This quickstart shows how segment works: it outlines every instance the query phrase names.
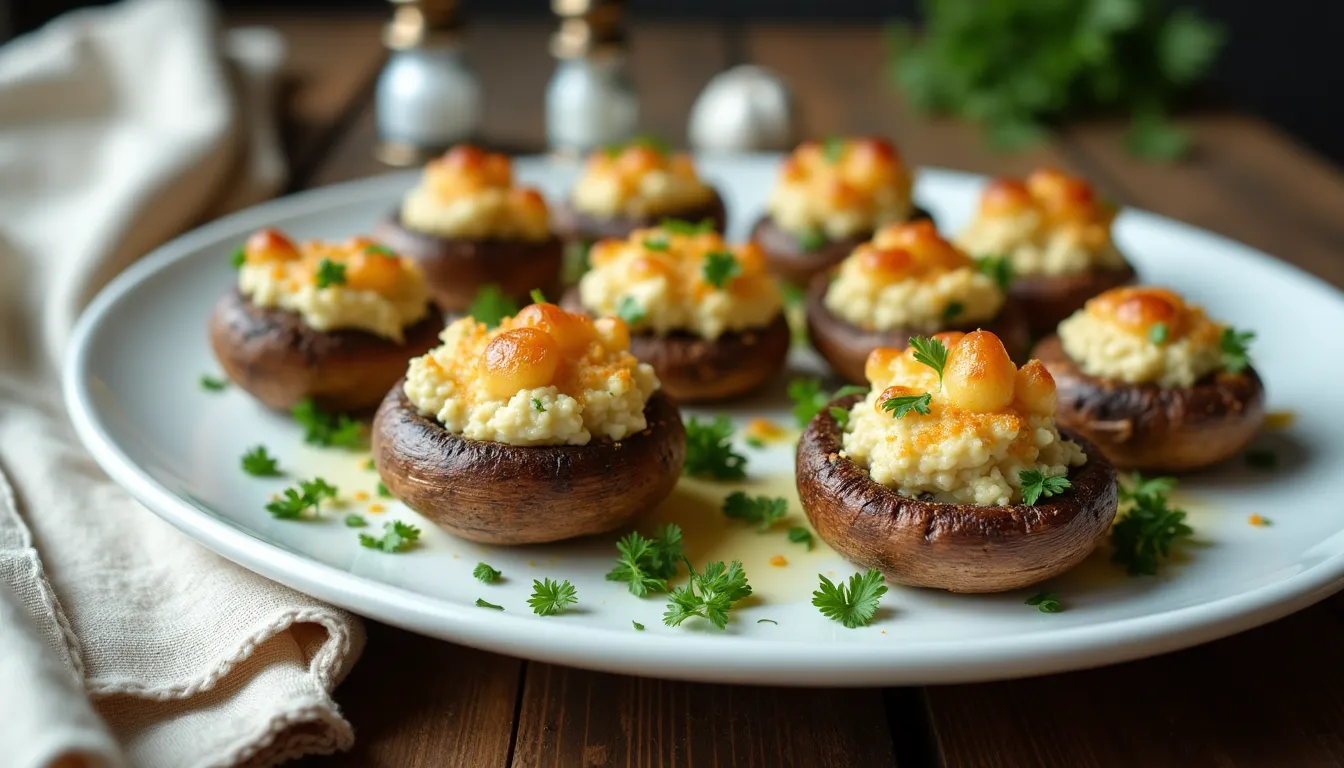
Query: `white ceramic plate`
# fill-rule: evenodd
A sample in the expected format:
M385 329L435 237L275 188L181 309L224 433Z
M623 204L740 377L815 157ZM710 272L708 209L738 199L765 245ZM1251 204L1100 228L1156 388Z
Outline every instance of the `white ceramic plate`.
M1338 590L1344 570L1344 510L1339 490L1344 471L1344 413L1337 393L1344 362L1329 330L1344 327L1342 296L1303 273L1239 244L1147 213L1126 211L1117 224L1117 240L1148 281L1172 284L1220 316L1259 333L1253 352L1268 387L1271 408L1291 408L1300 415L1288 430L1263 434L1258 443L1280 455L1278 470L1251 470L1238 461L1183 481L1181 495L1199 539L1158 577L1128 577L1100 551L1074 572L1043 585L1061 595L1066 611L1046 615L1022 603L1035 589L995 596L961 596L894 586L872 627L850 630L824 618L809 603L819 572L845 578L855 570L823 546L809 553L778 530L763 535L724 520L717 507L733 486L683 480L673 497L640 526L673 518L687 529L688 553L696 561L741 558L756 592L727 630L662 626L663 599L636 599L602 576L612 565L614 538L514 549L484 547L456 540L395 503L369 520L413 520L426 531L422 547L396 556L362 548L342 521L345 511L367 512L369 503L351 500L354 490L374 491L377 477L362 468L364 454L306 448L294 423L263 410L237 388L211 395L196 385L200 374L219 372L206 343L206 320L213 302L235 280L226 256L253 229L274 224L299 237L342 237L369 229L414 181L414 174L399 174L309 192L249 209L192 232L146 257L102 292L81 320L69 356L64 392L80 436L105 470L144 504L202 544L254 571L355 612L433 636L535 659L633 674L750 683L864 685L957 682L1036 674L1120 661L1204 642L1284 616ZM274 521L262 506L286 481L251 478L239 471L239 456L256 443L268 446L294 478L320 474L340 488L349 505L318 522ZM733 212L731 234L739 238L760 210L777 160L759 157L703 163ZM927 169L921 174L916 196L948 230L959 227L974 208L980 178ZM803 521L792 487L791 440L762 450L739 446L750 458L751 487L790 496L792 524ZM578 588L580 608L560 617L534 617L525 604L533 578L570 579ZM573 168L537 158L518 161L518 176L558 196L567 188ZM790 425L782 380L774 391L726 410L739 424L759 414ZM481 559L505 572L504 584L481 585L470 574ZM812 354L795 354L794 370L822 370ZM1253 512L1272 519L1269 528L1248 525ZM505 606L503 612L475 607L477 597ZM781 553L789 563L781 568L767 562Z

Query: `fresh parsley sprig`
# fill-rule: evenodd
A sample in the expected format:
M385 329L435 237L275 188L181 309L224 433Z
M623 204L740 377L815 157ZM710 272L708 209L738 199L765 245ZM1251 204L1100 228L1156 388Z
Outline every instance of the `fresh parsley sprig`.
M365 445L364 429L360 423L344 414L329 414L317 408L312 399L303 399L292 408L291 415L304 429L304 439L305 443L326 447L342 447L352 449L363 449Z
M360 528L367 527L368 523L366 518L361 515L352 513L347 515L344 519L345 526L351 528Z
M1238 331L1230 326L1223 329L1220 339L1220 347L1224 369L1231 373L1240 373L1250 366L1249 347L1250 342L1255 338L1256 334L1250 331Z
M498 582L502 577L502 572L483 562L478 562L473 571L473 577L483 583L489 584Z
M741 563L735 560L726 566L720 561L708 563L701 572L697 573L689 560L685 560L690 576L688 583L675 589L669 596L669 602L663 617L664 623L669 626L679 626L687 620L694 617L704 618L721 630L726 628L730 613L735 603L753 593Z
M916 413L925 415L931 413L931 393L921 393L914 395L900 395L888 398L882 403L883 410L890 412L895 419L902 418L912 411Z
M1129 575L1156 575L1160 560L1168 559L1174 546L1193 533L1193 528L1185 523L1186 513L1170 505L1168 497L1176 482L1170 478L1155 478L1147 481L1136 475L1133 483L1128 488L1121 486L1121 499L1125 507L1111 529L1112 561L1125 566Z
M322 289L334 286L345 285L347 281L346 276L346 264L335 262L329 259L323 258L318 263L314 276L316 288Z
M658 252L664 252L669 251L670 243L666 236L660 235L644 238L642 245L646 250Z
M1042 592L1028 598L1025 602L1026 605L1037 607L1040 612L1047 613L1057 613L1063 610L1057 593L1053 592Z
M937 373L941 390L943 381L944 371L948 357L949 351L942 341L931 337L916 336L909 339L909 346L914 350L913 359L931 368Z
M206 374L200 375L199 384L202 389L211 392L220 392L228 388L229 382L226 378L216 377Z
M491 603L481 598L477 598L475 602L475 606L479 607L502 611L504 610L503 606Z
M870 569L865 573L851 575L847 587L843 582L838 585L832 582L824 575L819 574L820 582L818 590L814 591L812 603L826 617L839 622L848 628L867 626L875 615L883 595L888 591L882 574L876 569Z
M668 592L668 581L676 576L682 558L682 532L679 526L671 523L660 527L657 537L647 538L633 531L617 543L617 564L606 576L607 581L626 582L631 593L640 598L651 592Z
M421 532L416 526L398 521L391 521L384 524L384 531L382 537L360 533L359 538L360 543L363 547L375 549L388 553L397 553L404 552L414 547L421 536Z
M801 378L790 381L786 389L787 394L794 403L792 412L799 427L803 428L831 401L837 399L867 392L867 388L853 385L845 385L831 394L822 389L820 380L813 378Z
M1021 470L1019 476L1023 503L1027 505L1035 505L1038 500L1043 497L1049 498L1061 494L1072 485L1066 477L1060 476L1047 476L1039 470Z
M274 457L270 456L265 446L259 445L248 450L241 458L241 468L249 475L261 477L273 477L282 475L278 467L278 462Z
M538 616L553 616L562 612L568 607L577 603L577 597L576 588L567 580L558 583L548 578L542 580L533 580L533 592L527 603Z
M338 492L337 488L327 483L324 479L318 477L311 480L300 480L296 487L284 488L281 497L267 504L265 508L277 519L301 519L308 510L316 514L324 500L334 499Z
M741 491L736 491L725 498L722 508L723 514L727 517L743 521L749 524L758 526L761 532L766 532L778 521L787 515L787 500L779 497L756 496L752 497Z
M701 270L702 275L705 281L719 290L723 290L731 279L738 276L742 273L742 267L735 254L729 251L714 251L705 255Z
M787 537L790 542L804 545L808 551L812 551L815 545L814 537L812 533L808 528L801 526L794 526L788 530Z
M517 313L519 308L516 303L507 297L499 286L494 284L486 284L479 289L468 309L468 314L489 328L496 328L502 320Z
M691 476L722 480L739 480L745 478L747 458L734 450L731 441L734 430L731 420L724 416L718 416L711 422L702 422L694 417L689 418L685 425L687 436L686 457L683 471Z

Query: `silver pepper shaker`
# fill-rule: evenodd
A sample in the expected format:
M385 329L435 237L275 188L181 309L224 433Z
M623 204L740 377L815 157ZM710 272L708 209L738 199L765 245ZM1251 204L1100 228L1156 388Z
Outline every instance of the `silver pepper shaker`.
M622 0L552 0L552 10L562 21L551 42L551 51L559 63L548 87L546 97L546 120L548 143L553 150L568 153L582 153L602 145L623 141L634 135L638 122L638 99L625 69L625 39L620 25L623 8Z
M741 65L718 74L708 83L692 107L688 129L691 147L701 152L722 153L787 150L794 145L794 101L786 82L772 70L758 65Z
M379 76L375 89L375 107L378 142L376 154L383 162L397 166L417 165L474 135L479 124L481 112L480 81L461 56L461 22L457 0L390 0L395 8L393 18L384 31L384 43L390 50L390 56Z

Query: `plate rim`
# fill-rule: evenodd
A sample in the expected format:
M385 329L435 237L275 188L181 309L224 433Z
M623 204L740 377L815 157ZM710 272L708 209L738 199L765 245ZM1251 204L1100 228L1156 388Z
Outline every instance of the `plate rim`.
M423 634L487 650L542 661L618 673L713 682L863 687L985 681L1065 671L1126 661L1201 644L1281 618L1344 589L1344 550L1281 580L1196 605L1093 624L1016 633L1007 643L994 638L965 638L904 642L893 632L891 646L865 646L860 654L818 654L816 641L765 640L681 630L645 633L633 644L625 631L584 625L577 617L549 619L487 611L422 594L325 564L279 546L201 510L146 473L115 443L98 413L89 375L90 345L108 315L159 272L200 255L202 250L255 225L257 219L285 218L378 196L416 172L400 171L308 190L251 206L186 233L151 251L107 284L80 315L65 352L61 388L77 436L107 475L155 514L213 552L278 583L359 614ZM1212 239L1290 275L1304 288L1326 289L1339 302L1344 298L1331 284L1287 262L1207 230L1139 209L1126 208L1124 214ZM973 181L985 179L982 175L937 168L920 168L919 175ZM738 162L762 162L771 155L746 155ZM549 157L526 158L530 162L553 162ZM537 633L538 621L547 621L545 633Z

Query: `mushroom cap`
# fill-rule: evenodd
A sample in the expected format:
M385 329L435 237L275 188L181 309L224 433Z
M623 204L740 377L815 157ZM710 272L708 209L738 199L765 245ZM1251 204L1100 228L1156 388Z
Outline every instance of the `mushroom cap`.
M552 225L555 232L566 241L594 241L602 239L625 239L636 230L658 226L664 219L675 219L696 223L707 218L714 222L714 231L722 234L727 224L726 206L717 190L712 190L712 197L702 204L684 211L636 216L621 216L606 218L577 210L570 201L562 201L552 206Z
M974 593L998 592L1020 588L1054 577L1080 564L1108 532L1118 506L1118 491L1115 468L1083 438L1066 432L1087 453L1087 463L1070 471L1071 488L1061 495L1042 499L1035 505L986 506L928 501L905 497L871 479L867 471L842 455L842 428L825 408L806 427L797 449L797 484L801 502L812 526L831 547L858 566L879 568L889 580L907 585ZM848 409L862 397L856 394L833 401L830 405Z
M615 530L662 501L675 486L685 461L686 437L679 413L665 394L656 391L645 406L648 429L619 441L595 438L588 445L522 446L468 439L447 431L434 418L422 415L406 396L400 381L387 394L374 417L371 446L378 471L390 493L452 534L474 542L513 545L551 542Z
M521 304L527 303L530 291L537 288L551 295L559 292L564 248L562 241L554 235L539 241L488 239L445 238L408 228L401 222L399 210L394 212L375 227L374 237L397 253L415 259L423 271L434 300L446 313L459 314L467 312L481 287L492 284L499 286L505 296Z
M209 333L212 349L229 378L268 407L285 412L307 397L323 410L352 412L372 410L391 386L404 375L409 360L434 348L444 324L441 314L431 306L424 318L405 329L403 344L363 330L347 329L320 332L308 326L297 312L257 306L236 289L228 292L216 303L209 321Z
M1079 273L1060 275L1036 275L1014 276L1009 294L1021 308L1034 338L1053 333L1060 322L1079 309L1091 298L1110 289L1135 282L1137 275L1133 267L1126 263L1121 269L1094 269Z
M1256 435L1264 419L1265 396L1262 381L1253 367L1236 374L1222 371L1208 375L1190 387L1161 387L1155 384L1135 384L1090 376L1082 371L1066 353L1057 335L1051 335L1039 342L1033 352L1055 379L1058 399L1057 422L1087 437L1118 468L1175 472L1195 470L1221 462L1243 450Z
M869 330L858 327L835 315L826 305L824 299L829 282L829 274L814 277L805 297L805 309L810 340L815 349L840 374L852 383L866 386L865 366L868 356L875 349L884 347L905 350L911 337L930 334L907 329ZM998 336L1013 359L1022 362L1030 345L1027 321L1015 301L1009 296L1000 312L995 318L980 324L952 325L943 330L973 331L979 329L987 330Z
M827 271L848 257L857 247L873 237L872 231L834 241L829 240L818 249L810 251L802 249L796 235L779 227L770 215L764 215L753 226L750 238L764 253L769 271L794 284L806 287L816 275ZM916 206L911 213L910 221L925 219L932 221L932 215L927 211Z

